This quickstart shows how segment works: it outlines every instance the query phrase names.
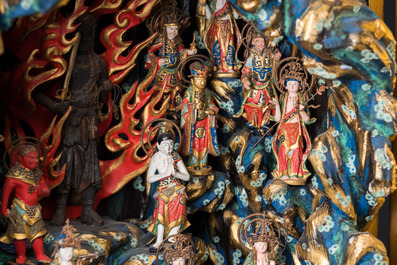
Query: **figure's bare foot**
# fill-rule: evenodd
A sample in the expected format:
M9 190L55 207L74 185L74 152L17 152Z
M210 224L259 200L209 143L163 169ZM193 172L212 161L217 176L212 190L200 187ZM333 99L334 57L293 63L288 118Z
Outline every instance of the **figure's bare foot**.
M50 222L50 225L55 226L63 226L65 224L66 216L66 209L61 209L57 208Z
M149 246L149 252L152 253L156 253L157 251L157 247L153 246L156 244L153 244Z
M47 264L51 263L52 259L45 255L40 255L42 256L36 256L36 258L39 262L44 263L49 263Z
M27 256L18 256L16 260L16 263L19 264L24 264L27 258L25 257Z
M81 217L82 223L89 225L100 226L104 224L104 222L97 212L92 209L93 208L83 208L82 212L81 213Z

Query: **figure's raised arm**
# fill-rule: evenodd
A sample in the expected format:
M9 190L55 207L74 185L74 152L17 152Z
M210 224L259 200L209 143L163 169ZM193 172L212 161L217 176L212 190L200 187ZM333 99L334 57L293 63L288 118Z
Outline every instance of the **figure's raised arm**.
M281 111L279 102L274 98L273 98L269 101L270 103L275 105L275 108L274 121L279 122L281 119Z
M308 114L307 114L305 110L305 106L301 104L300 103L299 108L301 117L303 121L303 122L308 123L310 120L310 118Z

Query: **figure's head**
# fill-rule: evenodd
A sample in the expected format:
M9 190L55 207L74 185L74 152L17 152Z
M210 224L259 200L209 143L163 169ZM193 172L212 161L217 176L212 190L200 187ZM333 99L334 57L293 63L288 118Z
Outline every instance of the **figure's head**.
M73 247L60 247L57 254L58 261L60 264L61 265L72 264L70 263L73 257Z
M209 68L204 64L197 62L195 62L190 65L191 76L190 74L191 80L191 81L194 87L200 89L204 89L206 85L207 80L207 76Z
M96 26L96 20L94 16L88 13L84 13L84 14L78 17L75 21L76 24L79 23L78 32L80 32L81 36L80 42L78 48L79 53L85 53L92 50L94 47L95 38Z
M286 82L286 87L287 91L291 93L295 93L299 91L301 87L301 85L300 81L299 81L295 79L287 79Z
M79 23L78 31L82 33L83 34L87 33L91 33L95 32L96 26L96 20L94 16L88 13L84 13L76 19L75 23L77 24Z
M179 26L176 24L170 24L166 26L166 31L167 37L169 40L173 40L178 36L179 30Z
M254 247L256 251L258 254L262 254L266 253L266 252L268 248L268 243L264 241L259 241L254 243Z
M172 265L185 265L186 261L184 257L178 257L172 261Z
M26 168L30 170L34 170L38 168L40 164L40 157L38 148L33 145L24 145L19 149L18 154L18 160L21 165Z
M256 34L254 34L252 38L252 45L260 52L262 52L264 50L265 46L265 38L261 35L258 33Z
M162 154L170 155L172 153L174 145L174 141L172 135L169 133L162 133L158 135L157 140L157 147Z

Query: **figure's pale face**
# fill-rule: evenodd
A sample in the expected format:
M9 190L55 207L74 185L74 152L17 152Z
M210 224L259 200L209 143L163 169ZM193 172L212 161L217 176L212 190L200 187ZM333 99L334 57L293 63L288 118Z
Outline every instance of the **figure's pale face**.
M260 37L256 37L258 38L253 39L252 43L255 48L260 52L262 52L264 50L265 46L265 42L264 38Z
M267 250L268 246L268 243L266 242L255 242L254 245L254 247L257 253L260 254L265 254Z
M62 265L70 264L71 259L72 261L73 255L73 248L71 247L67 247L63 248L63 247L59 249L58 254L58 260L60 263Z
M300 85L298 81L291 80L287 82L286 89L291 93L295 93L299 91Z
M172 262L172 265L185 265L185 259L181 257L180 257L176 259Z
M204 89L206 85L207 79L207 77L198 77L196 76L192 78L192 82L195 87L199 89Z
M166 29L167 34L167 38L170 40L176 39L175 38L178 34L179 27L177 26L168 26Z
M158 146L159 151L163 154L168 155L170 155L172 153L173 147L174 145L173 140L163 140Z

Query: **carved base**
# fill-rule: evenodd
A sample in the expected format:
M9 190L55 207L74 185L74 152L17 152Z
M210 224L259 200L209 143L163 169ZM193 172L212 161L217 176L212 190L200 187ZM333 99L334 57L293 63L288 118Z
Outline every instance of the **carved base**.
M199 166L193 166L187 167L187 169L190 175L202 176L206 175L210 175L212 171L212 167L207 165L204 168L201 164L198 169L197 167Z

